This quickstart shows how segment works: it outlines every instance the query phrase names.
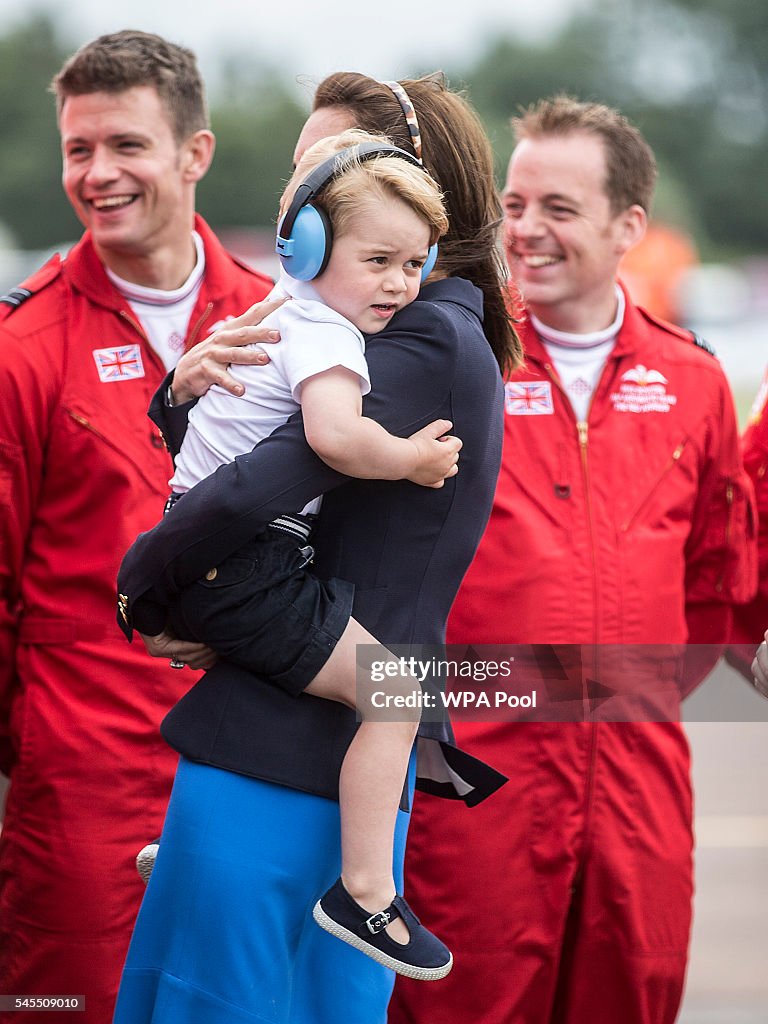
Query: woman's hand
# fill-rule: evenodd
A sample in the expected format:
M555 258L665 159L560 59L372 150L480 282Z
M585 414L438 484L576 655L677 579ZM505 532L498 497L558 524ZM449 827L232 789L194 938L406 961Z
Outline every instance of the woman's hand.
M249 349L242 347L254 344L272 344L280 340L279 332L258 327L265 317L280 307L287 299L279 298L259 302L250 307L245 313L226 322L224 326L196 345L181 357L174 372L171 390L174 405L182 404L204 394L212 384L217 384L238 397L244 393L244 387L228 373L229 364L262 365L269 362L268 354L258 349Z
M140 635L150 656L168 659L174 667L179 668L188 667L192 669L206 670L212 667L218 658L215 652L201 643L180 640L165 631L155 636Z

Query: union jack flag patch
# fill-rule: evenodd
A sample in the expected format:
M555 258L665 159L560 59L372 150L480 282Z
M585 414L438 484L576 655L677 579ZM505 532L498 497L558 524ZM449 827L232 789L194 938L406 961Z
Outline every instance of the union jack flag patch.
M550 415L554 413L551 385L549 381L506 382L505 389L505 408L507 413L511 415Z
M93 350L93 355L101 383L140 378L145 376L140 347L137 343L116 347Z

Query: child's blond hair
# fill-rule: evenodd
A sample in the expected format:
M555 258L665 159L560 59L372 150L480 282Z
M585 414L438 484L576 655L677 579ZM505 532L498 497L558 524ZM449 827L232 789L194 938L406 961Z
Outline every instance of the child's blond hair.
M440 188L431 176L420 167L401 157L384 155L361 160L353 148L342 160L339 171L312 202L323 209L329 218L335 237L343 235L350 219L369 203L378 199L395 198L406 204L430 228L430 245L435 243L449 228ZM384 136L370 134L356 129L350 129L338 135L319 140L304 153L286 187L280 202L280 213L285 213L298 187L317 166L340 151L367 143L392 146L391 141Z

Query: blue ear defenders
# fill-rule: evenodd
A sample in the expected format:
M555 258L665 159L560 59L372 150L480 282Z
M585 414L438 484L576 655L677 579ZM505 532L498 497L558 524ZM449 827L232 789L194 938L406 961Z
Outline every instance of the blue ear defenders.
M386 146L374 143L363 143L338 152L315 168L299 186L288 208L278 225L275 251L288 275L300 281L311 281L325 270L331 253L333 236L330 220L323 209L312 204L313 200L344 167L345 158L355 150L359 159L364 161L380 156L395 156L420 167L419 161L406 151L393 146ZM425 280L434 267L437 259L437 244L432 244L421 272L421 281Z

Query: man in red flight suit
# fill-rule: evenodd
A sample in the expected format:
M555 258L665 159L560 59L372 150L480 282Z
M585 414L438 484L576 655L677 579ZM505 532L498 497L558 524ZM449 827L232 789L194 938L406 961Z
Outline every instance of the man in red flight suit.
M741 468L732 400L721 367L687 332L657 320L635 306L615 280L620 256L643 235L655 177L654 157L637 130L610 108L561 98L541 102L513 122L518 134L504 194L506 252L525 305L521 327L527 362L507 383L505 452L491 521L454 606L448 637L453 644L584 645L585 657L607 657L645 645L718 644L727 638L729 603L749 597L754 585L754 552L747 538L749 485ZM692 819L688 742L676 721L458 722L459 743L510 776L510 783L473 814L417 800L409 836L405 890L415 910L455 953L452 975L428 987L398 979L389 1019L398 1024L673 1024L681 1000L691 916Z
M0 850L0 987L4 995L85 995L88 1024L108 1024L133 923L143 891L133 860L148 835L159 834L177 757L159 737L158 722L194 680L121 641L114 620L115 582L120 559L139 531L151 528L162 512L171 465L160 434L145 415L151 396L181 353L267 293L271 282L231 258L194 210L196 184L206 173L215 149L194 54L144 32L120 32L82 47L55 80L67 196L87 231L65 259L55 258L0 303L0 768L11 780ZM47 1021L51 1013L19 1011L13 1022Z

